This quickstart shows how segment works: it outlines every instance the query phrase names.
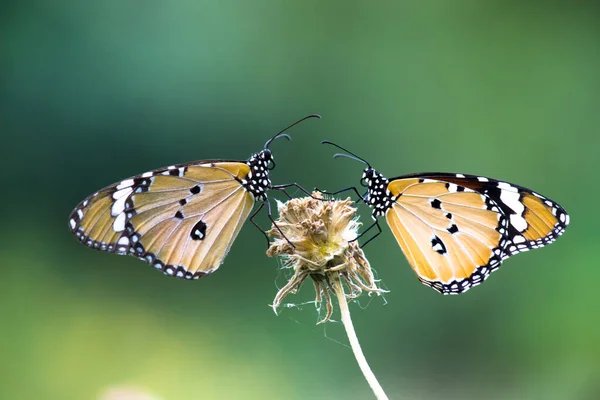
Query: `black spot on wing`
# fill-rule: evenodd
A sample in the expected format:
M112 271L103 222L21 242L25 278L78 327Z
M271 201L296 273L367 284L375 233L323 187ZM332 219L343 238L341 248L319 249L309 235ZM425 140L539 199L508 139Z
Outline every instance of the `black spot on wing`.
M207 226L203 221L199 221L199 222L195 224L190 233L190 237L194 240L203 240L205 237Z
M446 247L441 239L440 239L437 235L433 237L431 241L431 245L433 250L440 254L444 254L448 253Z

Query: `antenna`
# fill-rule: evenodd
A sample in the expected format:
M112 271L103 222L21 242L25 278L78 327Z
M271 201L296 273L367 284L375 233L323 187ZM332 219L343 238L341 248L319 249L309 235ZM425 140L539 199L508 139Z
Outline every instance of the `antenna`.
M291 137L287 134L283 133L287 130L298 124L303 121L312 118L321 118L321 116L317 114L312 114L302 118L288 126L282 130L266 142L264 146L265 149L268 149L269 145L275 140L281 137L285 137L286 139L291 140Z
M334 146L349 154L338 153L334 154L333 157L334 158L340 157L344 157L352 159L361 162L365 164L370 168L372 168L370 164L367 161L346 149L330 141L326 140L325 140L320 143L325 144L329 144Z

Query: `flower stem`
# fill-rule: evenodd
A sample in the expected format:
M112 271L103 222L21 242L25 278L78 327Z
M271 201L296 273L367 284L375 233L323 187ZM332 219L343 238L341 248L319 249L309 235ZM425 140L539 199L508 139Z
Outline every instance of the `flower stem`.
M361 370L372 390L378 400L388 399L388 398L368 364L366 359L363 353L352 322L343 286L339 278L332 279L335 292L337 296L341 314L341 319L346 331L353 352Z

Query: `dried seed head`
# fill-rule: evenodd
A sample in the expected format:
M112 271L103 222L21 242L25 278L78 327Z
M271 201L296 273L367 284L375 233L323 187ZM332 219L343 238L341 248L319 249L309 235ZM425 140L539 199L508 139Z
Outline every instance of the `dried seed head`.
M355 216L356 209L350 200L322 200L319 193L313 193L314 198L309 197L293 199L284 204L278 203L279 218L268 234L275 239L267 251L267 256L278 256L282 258L284 267L293 269L294 273L290 280L277 294L272 305L274 311L280 304L284 297L290 293L296 293L306 278L310 277L314 283L317 303L325 303L327 314L319 323L329 321L333 309L330 293L333 289L332 282L338 280L345 283L349 289L348 298L357 298L363 291L378 294L385 292L377 286L370 265L356 240L360 224Z

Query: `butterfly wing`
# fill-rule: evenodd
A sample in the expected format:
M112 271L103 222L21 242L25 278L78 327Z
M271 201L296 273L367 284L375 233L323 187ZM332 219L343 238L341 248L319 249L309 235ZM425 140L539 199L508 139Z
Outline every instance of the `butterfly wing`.
M203 161L197 163L183 164L149 172L127 179L103 189L81 202L71 214L69 221L71 231L80 241L90 247L119 254L130 254L149 263L166 274L187 279L194 279L214 272L222 263L254 204L254 197L240 184L250 171L248 164L234 161Z
M386 220L410 264L421 281L444 294L459 294L484 281L506 258L517 253L549 244L562 234L569 222L569 217L563 208L553 201L524 187L488 178L469 175L441 173L424 173L405 176L389 180L388 189L396 200L386 214Z

